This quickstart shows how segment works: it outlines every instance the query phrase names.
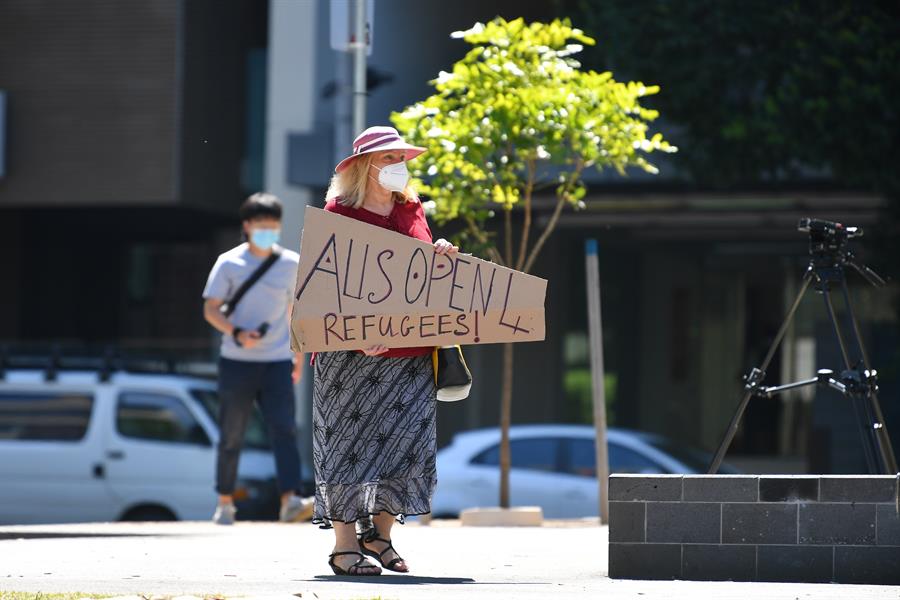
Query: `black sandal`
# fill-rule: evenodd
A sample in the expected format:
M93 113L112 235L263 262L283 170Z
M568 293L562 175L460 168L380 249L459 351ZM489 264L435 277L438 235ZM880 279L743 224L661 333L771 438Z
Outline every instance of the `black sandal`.
M362 576L378 576L382 572L372 573L363 573L359 571L364 568L374 569L378 567L368 562L365 557L361 552L353 551L343 551L341 552L335 552L329 555L329 559L328 563L335 575ZM334 562L335 558L342 555L357 555L361 558L347 569L343 569Z
M361 549L364 554L376 559L385 568L395 572L404 573L408 572L408 567L405 571L395 568L398 563L405 561L394 548L391 541L378 536L378 532L373 528L359 535L359 540ZM365 547L365 542L379 541L386 543L387 547L380 553ZM397 556L386 564L383 559L383 555L390 551L393 551Z

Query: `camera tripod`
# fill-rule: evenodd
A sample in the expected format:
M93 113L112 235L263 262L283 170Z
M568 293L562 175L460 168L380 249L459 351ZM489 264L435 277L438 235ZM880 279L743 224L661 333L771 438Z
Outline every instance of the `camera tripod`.
M865 458L869 473L895 474L899 471L877 396L877 372L872 368L852 306L845 276L845 266L851 267L876 288L885 286L884 280L870 268L858 262L846 246L847 240L863 235L861 229L827 221L811 219L800 219L798 230L809 232L811 260L803 276L803 283L790 309L760 367L754 368L745 377L744 394L709 467L708 474L717 472L738 428L741 419L752 397L768 398L785 391L811 385L829 387L842 393L852 405L862 440ZM791 322L805 293L811 284L822 296L842 354L844 368L836 378L832 370L820 369L814 378L771 387L762 386L766 371ZM840 288L860 357L854 363L834 309L831 294L834 288Z

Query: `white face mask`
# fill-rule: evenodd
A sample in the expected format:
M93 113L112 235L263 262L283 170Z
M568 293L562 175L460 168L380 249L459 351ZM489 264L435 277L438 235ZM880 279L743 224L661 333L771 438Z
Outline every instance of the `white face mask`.
M378 181L384 188L393 192L402 192L406 187L410 178L405 161L383 167L380 169L376 166L379 171Z

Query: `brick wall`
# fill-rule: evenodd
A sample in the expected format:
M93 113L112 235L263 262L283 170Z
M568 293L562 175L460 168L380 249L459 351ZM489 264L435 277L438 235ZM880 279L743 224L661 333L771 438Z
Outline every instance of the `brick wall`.
M898 514L898 478L890 476L845 476L613 475L610 479L609 575L613 578L900 584L900 518Z

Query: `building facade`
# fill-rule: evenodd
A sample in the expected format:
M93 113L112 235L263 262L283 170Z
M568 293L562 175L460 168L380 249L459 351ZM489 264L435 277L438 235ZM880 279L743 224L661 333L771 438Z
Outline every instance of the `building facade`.
M285 245L297 248L305 204L322 205L331 170L350 145L349 56L330 47L330 1L168 0L140 3L88 0L77 3L8 0L0 5L0 87L6 98L5 168L0 179L0 221L4 226L0 263L6 282L0 314L0 341L21 346L62 342L184 352L213 361L217 344L201 315L201 291L214 256L238 242L237 207L247 194L265 188L286 200ZM795 294L808 258L806 235L795 231L798 218L812 216L868 227L877 225L882 200L827 185L797 183L763 190L708 191L678 187L665 170L657 180L591 177L586 211L565 213L533 272L548 279L547 340L516 347L513 422L585 422L591 416L584 272L584 240L599 240L610 421L615 425L659 432L687 445L715 448L741 392L741 376L760 361ZM462 56L466 45L449 33L500 16L552 19L552 5L527 8L514 1L458 4L376 0L368 72L367 124L388 124L389 114L431 94L428 82ZM858 434L845 401L830 391L809 389L784 398L753 401L733 448L749 468L851 472L861 469ZM819 368L839 369L839 356L820 300L809 294L769 372L771 382L805 378ZM500 346L466 347L475 376L472 396L464 402L440 407L439 442L446 443L455 431L499 423ZM850 274L873 361L897 365L896 286L876 291ZM900 372L883 369L882 405L893 431L900 428ZM301 432L309 409L309 394L301 394Z

